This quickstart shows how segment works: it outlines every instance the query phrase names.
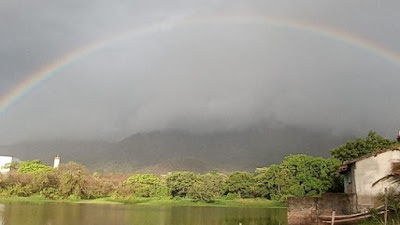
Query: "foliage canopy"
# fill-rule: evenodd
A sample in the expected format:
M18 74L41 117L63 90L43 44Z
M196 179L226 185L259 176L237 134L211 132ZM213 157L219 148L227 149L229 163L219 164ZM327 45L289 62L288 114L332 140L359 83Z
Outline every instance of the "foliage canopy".
M159 196L163 191L164 190L162 182L156 175L152 174L136 174L129 177L125 182L124 180L123 186L125 189L130 191L132 196L141 197L152 197Z
M383 137L377 134L373 131L370 131L365 139L359 138L353 141L349 141L344 145L338 147L331 150L331 156L342 161L346 161L357 158L364 155L371 153L376 150L383 148L388 148L394 145L395 141L390 140Z
M255 178L255 192L258 197L263 197L276 200L281 200L289 196L311 196L320 195L328 191L338 191L338 182L340 185L340 177L336 170L336 168L342 163L336 159L325 159L321 157L314 157L301 154L287 156L280 165L273 165L263 168L257 168Z
M43 164L38 160L33 160L31 161L24 161L20 163L19 163L17 171L19 173L28 173L37 174L51 171L52 169L50 166Z

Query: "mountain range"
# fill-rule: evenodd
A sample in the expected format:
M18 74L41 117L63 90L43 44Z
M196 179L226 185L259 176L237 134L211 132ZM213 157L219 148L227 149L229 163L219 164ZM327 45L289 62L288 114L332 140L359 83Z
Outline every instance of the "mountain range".
M272 125L265 124L248 128L225 131L206 132L202 133L171 129L134 134L120 141L113 143L102 141L62 140L31 141L0 147L0 154L13 156L23 160L29 160L38 159L51 166L53 157L59 153L62 162L75 161L84 165L92 170L107 172L111 171L130 172L137 171L141 172L164 173L177 170L187 170L201 172L212 170L227 171L241 170L252 171L256 168L280 163L284 157L293 154L306 154L316 156L330 157L329 149L344 143L353 137L344 135L340 136L332 134L329 130L319 129L308 129L291 125Z

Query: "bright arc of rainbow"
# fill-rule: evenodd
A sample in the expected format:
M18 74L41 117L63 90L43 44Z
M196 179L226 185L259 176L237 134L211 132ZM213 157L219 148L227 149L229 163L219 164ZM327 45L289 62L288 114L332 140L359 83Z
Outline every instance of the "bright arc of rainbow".
M246 23L263 24L279 28L286 28L292 30L296 30L309 33L354 47L365 51L371 54L381 58L395 65L400 66L400 55L395 52L384 47L372 41L334 28L313 23L287 19L276 17L270 17L262 15L235 15L222 15L185 19L177 22L173 21L164 22L145 27L128 32L116 35L110 38L96 41L68 53L43 66L18 84L8 92L1 96L0 101L0 115L4 113L10 106L41 84L55 75L59 71L79 59L89 55L97 50L110 46L121 41L137 37L143 35L156 33L170 30L178 26L220 22L237 23L241 24Z

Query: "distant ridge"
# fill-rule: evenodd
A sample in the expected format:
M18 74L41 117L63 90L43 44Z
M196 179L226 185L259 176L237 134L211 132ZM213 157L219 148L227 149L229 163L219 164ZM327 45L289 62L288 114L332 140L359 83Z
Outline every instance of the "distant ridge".
M166 130L135 134L115 143L110 143L99 141L58 141L44 141L28 142L7 146L0 146L0 155L12 155L24 160L39 159L43 162L50 164L56 154L60 154L62 162L75 161L83 164L91 169L99 171L136 171L162 173L172 170L190 170L201 172L214 169L227 171L242 170L253 171L255 168L281 162L284 157L290 154L302 153L317 156L329 157L329 149L344 143L354 137L337 136L326 130L318 129L306 129L295 126L283 125L279 126L271 125L262 125L245 129L220 132L196 133L183 130Z

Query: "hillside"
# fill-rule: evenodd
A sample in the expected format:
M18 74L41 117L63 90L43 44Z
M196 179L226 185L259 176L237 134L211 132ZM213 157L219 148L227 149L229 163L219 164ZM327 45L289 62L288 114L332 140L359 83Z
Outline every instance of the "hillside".
M0 155L12 155L23 160L39 159L50 164L54 155L60 154L63 162L70 161L76 161L85 165L89 168L102 171L132 171L137 170L157 173L173 170L185 170L204 171L213 169L226 170L254 170L254 168L280 162L286 156L290 154L304 153L315 156L329 156L329 149L343 143L353 137L342 137L334 136L330 132L321 130L308 130L293 126L272 126L265 125L246 129L222 132L202 133L196 133L180 130L169 130L135 134L116 143L75 141L45 141L29 142L8 146L0 147Z

